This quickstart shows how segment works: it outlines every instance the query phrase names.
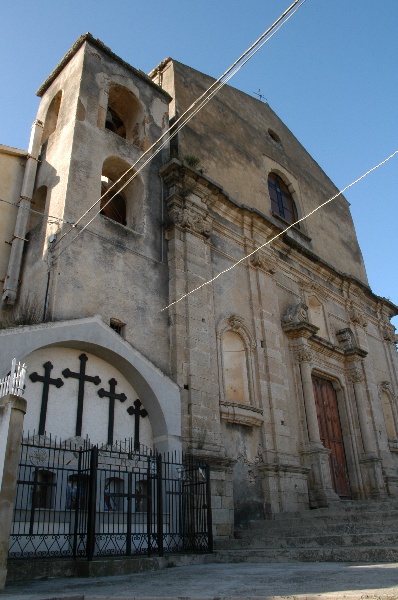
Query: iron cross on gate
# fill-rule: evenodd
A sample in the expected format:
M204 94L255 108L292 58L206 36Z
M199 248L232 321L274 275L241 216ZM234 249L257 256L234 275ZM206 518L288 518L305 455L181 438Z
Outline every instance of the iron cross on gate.
M114 378L108 381L110 388L108 393L103 387L97 392L100 397L109 397L108 430L108 439L107 444L112 446L113 442L114 422L115 400L117 399L123 402L128 398L124 393L118 394L115 393L117 382Z
M80 365L80 369L79 373L73 372L68 368L62 372L65 378L73 377L79 380L78 397L78 402L76 424L76 436L81 436L82 428L83 407L84 395L84 390L85 382L91 382L98 386L101 382L101 379L97 376L89 376L85 374L86 364L89 358L84 354L79 355Z
M140 409L142 404L140 400L136 399L134 403L134 409L131 405L127 410L128 414L129 414L135 417L134 438L134 449L139 451L140 446L139 431L139 427L140 417L145 418L148 414L145 409Z
M50 375L53 368L52 362L48 361L43 365L44 369L44 376L40 376L37 372L34 372L29 376L32 382L43 382L42 400L41 404L39 425L38 434L40 435L44 435L45 431L46 418L48 402L49 390L49 385L54 385L58 388L62 387L64 383L61 378L53 379Z

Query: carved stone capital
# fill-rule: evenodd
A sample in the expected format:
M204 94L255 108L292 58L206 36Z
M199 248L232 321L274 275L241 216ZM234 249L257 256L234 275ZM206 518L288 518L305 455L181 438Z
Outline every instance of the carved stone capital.
M306 362L311 363L313 359L313 354L310 348L306 346L302 346L295 349L295 355L296 359L299 363Z
M251 256L250 261L253 266L261 269L273 274L277 271L276 265L276 257L269 253L265 254L266 253L257 252Z
M182 228L194 231L206 237L210 237L212 230L212 223L207 213L203 216L202 216L187 208L183 208L173 205L168 212L168 226L177 225Z
M352 382L355 383L359 383L364 381L364 378L363 371L360 365L354 365L349 372L349 376Z

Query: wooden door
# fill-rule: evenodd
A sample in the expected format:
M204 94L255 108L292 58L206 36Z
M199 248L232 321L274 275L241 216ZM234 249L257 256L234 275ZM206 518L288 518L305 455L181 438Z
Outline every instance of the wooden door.
M325 447L332 451L329 457L332 483L334 491L342 498L350 498L351 496L347 471L344 446L338 409L337 398L336 393L331 382L316 376L312 376L318 421L321 441Z

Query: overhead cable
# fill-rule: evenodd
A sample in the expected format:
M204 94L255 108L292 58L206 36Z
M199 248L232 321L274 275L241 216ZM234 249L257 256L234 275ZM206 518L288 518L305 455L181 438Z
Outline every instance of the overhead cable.
M225 269L209 280L191 290L163 308L161 312L180 302L188 296L198 291L204 287L211 284L220 277L234 268L249 258L284 234L290 229L306 219L341 195L347 190L363 179L368 175L386 163L398 153L398 149L391 154L391 155L375 166L370 169L358 178L341 190L336 194L307 214L294 222L274 236L266 242L258 247L254 250L237 261L231 266Z

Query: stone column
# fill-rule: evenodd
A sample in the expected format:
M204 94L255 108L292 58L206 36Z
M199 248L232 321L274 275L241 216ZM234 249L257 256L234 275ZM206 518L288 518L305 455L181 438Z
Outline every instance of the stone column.
M311 444L321 444L317 414L311 374L312 370L311 362L313 358L311 350L306 345L297 350L296 355L298 362L299 362L305 408L308 432L309 440Z
M329 458L331 451L323 446L321 442L314 394L311 374L312 372L312 364L313 357L309 346L303 345L296 350L296 357L299 362L303 395L306 417L309 442L303 453L308 466L311 470L308 477L310 506L313 508L329 506L332 503L339 501L339 497L333 489L332 484Z
M353 384L359 422L364 453L360 459L360 463L365 476L365 480L368 484L368 492L371 497L378 498L387 496L382 471L382 460L377 456L375 440L371 430L372 430L368 415L368 403L363 388L364 377L361 363L355 363L350 372L350 377Z
M26 400L18 396L13 395L9 395L0 399L0 525L0 590L4 589L7 572L7 563L10 533L12 521L16 490L16 486L20 454L20 449L22 437L24 416L26 412Z

